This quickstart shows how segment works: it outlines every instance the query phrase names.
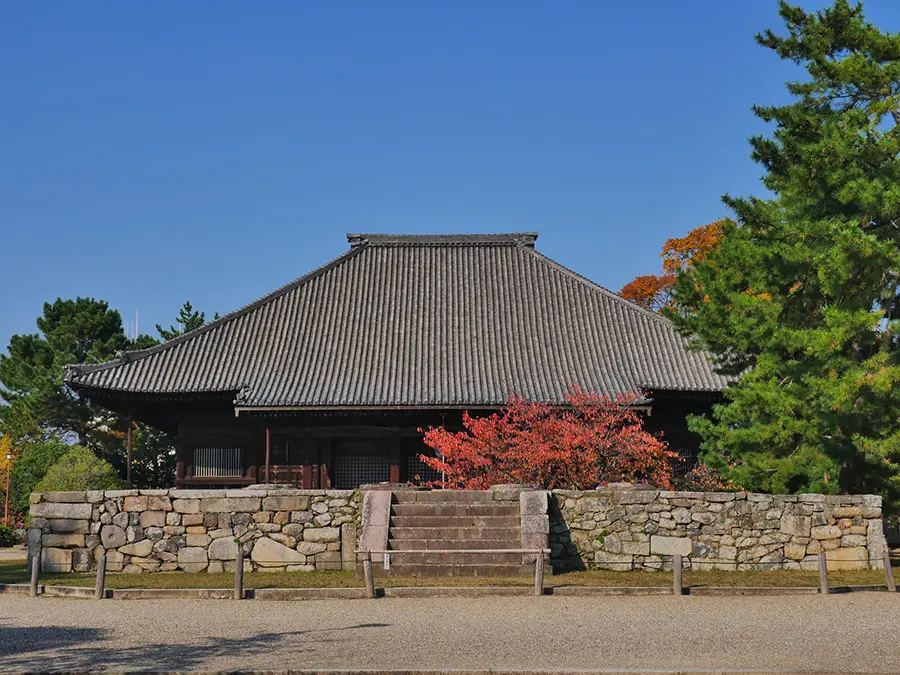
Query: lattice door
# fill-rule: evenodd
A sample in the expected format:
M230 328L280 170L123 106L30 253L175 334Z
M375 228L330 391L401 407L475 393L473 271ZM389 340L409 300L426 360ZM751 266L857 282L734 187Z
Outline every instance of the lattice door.
M388 456L374 454L368 455L350 455L340 454L335 457L335 468L334 485L336 489L352 489L364 484L385 482L390 479L390 468Z

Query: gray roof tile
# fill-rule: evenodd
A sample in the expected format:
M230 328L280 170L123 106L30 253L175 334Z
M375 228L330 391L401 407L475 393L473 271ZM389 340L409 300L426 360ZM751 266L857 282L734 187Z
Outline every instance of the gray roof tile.
M125 354L115 362L70 367L65 380L75 388L155 393L236 392L239 406L341 407L497 405L513 394L557 403L572 383L610 395L648 388L708 392L721 390L728 381L715 373L705 354L687 351L684 340L666 319L640 308L549 259L534 249L535 233L501 235L347 235L352 248L333 261L245 307L158 347Z

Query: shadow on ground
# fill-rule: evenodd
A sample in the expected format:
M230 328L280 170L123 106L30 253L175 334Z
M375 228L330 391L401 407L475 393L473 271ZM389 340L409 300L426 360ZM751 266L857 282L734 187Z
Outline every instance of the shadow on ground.
M145 670L168 671L203 670L210 660L231 657L244 659L269 652L287 642L291 643L293 656L308 651L303 647L331 643L345 638L344 632L367 630L388 627L386 623L366 623L330 629L276 633L254 633L238 639L215 637L198 638L190 642L157 644L150 642L137 646L118 646L114 630L63 626L20 627L9 625L7 619L0 622L0 671L36 671Z

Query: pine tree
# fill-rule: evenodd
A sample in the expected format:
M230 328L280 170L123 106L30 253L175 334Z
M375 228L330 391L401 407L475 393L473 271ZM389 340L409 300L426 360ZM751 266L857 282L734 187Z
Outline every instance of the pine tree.
M178 326L172 325L168 329L164 329L160 324L155 325L157 330L163 340L167 341L200 327L206 323L205 312L195 311L189 301L186 301L179 311L179 314L175 321ZM215 314L214 320L219 318L218 314Z
M895 501L900 497L900 372L898 335L900 302L900 111L900 36L884 32L866 21L861 5L837 0L831 7L811 13L782 1L779 10L788 34L766 31L757 36L758 43L805 69L806 77L786 85L793 98L789 105L754 107L756 115L775 127L771 136L751 138L752 157L765 168L764 185L776 195L771 199L724 197L740 224L729 223L718 246L706 259L678 274L674 290L677 305L671 315L682 330L715 355L720 369L741 379L726 391L727 403L716 407L712 418L692 419L692 427L703 436L704 462L724 471L746 488L767 491L878 492Z

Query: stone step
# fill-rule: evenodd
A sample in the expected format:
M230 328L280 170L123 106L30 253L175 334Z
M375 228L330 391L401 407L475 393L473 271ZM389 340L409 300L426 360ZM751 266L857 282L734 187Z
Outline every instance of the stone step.
M504 554L490 553L481 553L477 554L469 553L409 553L399 550L391 554L391 565L431 565L435 566L458 565L464 566L473 565L522 565L523 553L508 553Z
M372 565L375 576L414 576L437 577L502 577L534 574L534 565L508 564L466 564L462 565L448 564L394 564L392 559L391 569L385 571L382 564Z
M391 527L389 531L389 538L397 540L402 539L419 539L461 541L499 540L516 542L520 541L520 531L518 527L474 527L470 528L462 527Z
M514 539L510 538L504 539L488 539L473 541L466 541L439 539L394 539L389 541L388 548L392 550L430 550L469 549L494 549L521 548L521 538Z
M436 502L445 503L481 503L494 501L493 493L489 491L466 491L444 490L434 490L432 491L394 491L392 494L394 503L432 503Z
M503 503L486 503L482 502L470 503L404 503L392 504L392 515L399 516L473 516L488 517L513 516L518 517L519 511L517 504Z
M488 516L473 515L393 515L391 519L391 525L395 527L519 527L519 519L517 515Z

